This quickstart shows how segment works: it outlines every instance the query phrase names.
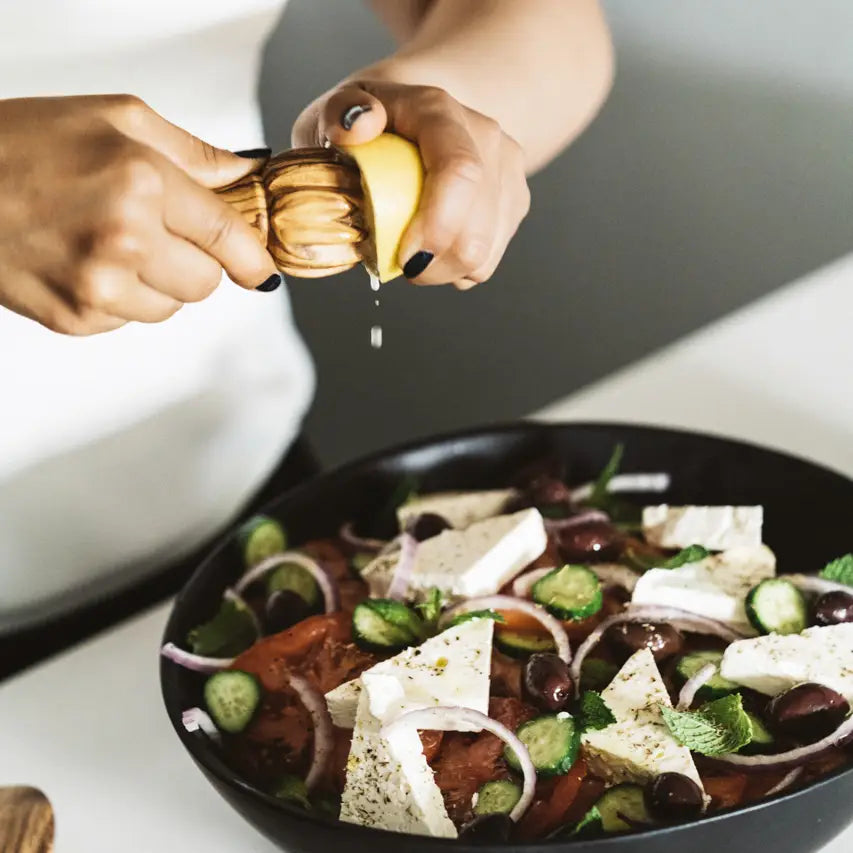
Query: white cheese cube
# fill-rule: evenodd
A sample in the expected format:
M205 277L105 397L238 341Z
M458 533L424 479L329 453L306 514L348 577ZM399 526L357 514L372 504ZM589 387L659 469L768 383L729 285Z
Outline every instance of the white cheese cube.
M676 772L688 776L702 788L701 780L689 750L677 742L664 722L659 705L671 706L671 701L652 654L647 648L635 653L625 664L607 688L601 693L617 721L602 730L585 732L582 738L582 751L592 773L612 784L629 781L641 784L665 772Z
M632 595L632 603L670 606L722 622L746 634L756 633L749 622L745 607L745 599L749 591L760 582L775 575L776 564L775 555L766 545L730 549L697 562L674 569L650 569L638 579Z
M342 685L326 694L326 702L335 725L344 728L353 728L362 686L369 683L372 713L386 723L407 711L439 705L454 705L488 713L491 659L494 622L489 619L474 619L450 628L415 647L408 648L393 658L380 662L356 679Z
M721 675L734 682L769 696L775 696L800 683L815 682L835 690L853 704L853 622L831 626L809 628L800 634L782 635L773 634L730 644L726 650L721 665Z
M370 713L370 697L365 689L359 699L352 744L347 763L347 775L341 803L340 820L354 824L404 833L456 839L458 833L447 813L440 790L425 757L417 730L406 727L395 735L393 746L381 735L382 723Z
M420 600L428 590L436 586L449 601L496 593L500 588L546 550L547 536L541 514L535 509L527 509L520 512L476 522L464 530L449 530L418 544L406 597ZM378 557L364 568L362 575L369 585L371 597L383 597L387 592L399 559L398 553Z
M669 549L683 548L696 544L715 552L742 546L758 546L762 541L763 506L676 506L660 505L644 507L642 521L644 536L650 544Z
M441 492L416 497L400 506L397 510L398 522L401 530L405 529L410 521L425 513L437 514L446 520L452 528L463 529L476 522L502 514L509 501L518 495L516 489L502 489L469 492Z

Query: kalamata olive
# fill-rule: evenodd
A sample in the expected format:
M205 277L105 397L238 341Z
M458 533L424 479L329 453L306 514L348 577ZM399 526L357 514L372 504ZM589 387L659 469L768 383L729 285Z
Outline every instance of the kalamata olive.
M615 651L629 656L644 648L648 648L652 653L656 661L661 661L681 652L684 647L684 636L671 625L640 622L626 622L615 625L608 629L605 635L607 641Z
M824 626L853 622L853 594L839 590L824 594L817 599L814 606L814 620L817 625Z
M434 537L452 526L444 517L434 513L423 513L415 518L410 527L409 532L419 543Z
M460 840L468 843L488 845L505 842L509 840L513 825L508 815L496 813L475 818L463 827L459 835Z
M803 683L793 687L771 700L767 707L767 716L770 726L777 734L790 736L804 743L811 743L819 740L835 731L850 711L850 705L844 697L830 688L816 683Z
M680 821L693 819L700 815L704 806L703 794L698 785L690 778L680 773L666 772L652 780L645 788L645 804L650 814L657 819L665 821Z
M526 491L535 505L565 505L567 511L571 503L571 492L564 482L556 478L548 476L542 476L531 482Z
M312 609L302 596L291 590L280 590L272 593L266 601L265 610L265 625L267 633L276 633L287 629L311 615Z
M537 707L544 711L557 712L563 710L572 698L573 692L573 684L567 664L555 654L547 653L538 653L531 656L524 667L523 680L523 690L526 698Z
M563 559L569 562L585 562L614 560L619 554L623 538L621 533L615 526L603 521L592 521L567 528L559 532L558 544Z

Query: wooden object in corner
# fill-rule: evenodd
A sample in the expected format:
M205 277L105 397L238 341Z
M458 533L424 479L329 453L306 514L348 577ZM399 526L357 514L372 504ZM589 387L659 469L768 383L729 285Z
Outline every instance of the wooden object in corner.
M224 200L237 209L258 233L281 271L287 275L310 278L328 276L355 267L362 259L362 245L367 240L363 212L364 200L360 176L356 165L333 149L305 148L283 152L269 159L260 171L216 191Z
M0 788L0 850L4 853L54 853L54 816L52 807L46 796L37 788L25 786Z

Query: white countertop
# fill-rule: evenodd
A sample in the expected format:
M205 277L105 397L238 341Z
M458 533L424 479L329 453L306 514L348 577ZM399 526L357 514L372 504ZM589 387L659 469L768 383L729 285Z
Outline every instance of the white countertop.
M0 686L0 784L33 784L43 789L53 803L57 817L57 853L174 853L185 849L215 853L271 853L275 848L249 828L209 785L184 752L165 715L159 693L157 649L169 607L164 605ZM687 427L741 437L791 451L853 475L853 395L849 391L853 360L853 259L852 255L621 372L536 414L549 419L637 421ZM825 853L842 853L853 845L853 829L827 847Z

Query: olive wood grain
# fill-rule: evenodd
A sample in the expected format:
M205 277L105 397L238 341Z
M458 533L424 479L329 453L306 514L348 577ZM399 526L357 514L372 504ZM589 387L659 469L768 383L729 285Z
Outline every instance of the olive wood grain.
M37 788L25 786L0 788L0 850L4 853L51 853L54 849L54 816L52 807L46 796Z

